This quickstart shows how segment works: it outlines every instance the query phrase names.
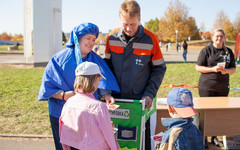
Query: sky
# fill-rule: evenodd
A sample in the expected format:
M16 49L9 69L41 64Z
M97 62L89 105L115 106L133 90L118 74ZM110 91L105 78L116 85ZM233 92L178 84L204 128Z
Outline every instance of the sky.
M108 31L120 26L120 23L118 13L120 5L124 0L62 0L62 28L63 32L69 32L76 26L82 23L87 22L91 22L99 26L100 31L104 33L108 33ZM204 23L206 31L210 31L213 30L213 26L216 16L219 11L223 10L229 18L232 23L237 16L237 13L240 12L240 0L180 0L188 9L189 15L195 18L196 23L198 27ZM24 0L0 0L0 34L4 32L15 34L24 33ZM136 0L139 4L141 8L141 23L144 25L148 21L152 19L163 17L171 0Z

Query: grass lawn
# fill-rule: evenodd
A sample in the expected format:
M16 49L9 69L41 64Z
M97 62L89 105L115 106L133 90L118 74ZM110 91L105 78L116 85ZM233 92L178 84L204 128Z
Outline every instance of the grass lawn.
M0 134L38 134L51 135L51 132L48 114L48 106L47 102L39 102L37 99L38 92L41 82L42 75L45 68L23 69L12 69L1 68L0 71L0 112ZM194 63L174 63L170 64L167 64L167 71L164 78L162 85L173 84L178 85L182 84L186 84L191 86L195 86L198 84L198 80L200 73L196 72ZM231 87L240 87L239 83L240 79L240 72L238 68L236 73L230 76L230 83ZM158 92L158 97L166 97L168 93L172 88L168 87L161 87ZM240 96L240 92L237 90L231 90L229 96ZM198 97L198 89L194 88L189 88L192 92L194 97Z
M0 45L0 51L8 51L8 47L10 46L14 46L12 45ZM19 45L18 49L19 47L19 50L23 50L24 48L24 46L23 45Z

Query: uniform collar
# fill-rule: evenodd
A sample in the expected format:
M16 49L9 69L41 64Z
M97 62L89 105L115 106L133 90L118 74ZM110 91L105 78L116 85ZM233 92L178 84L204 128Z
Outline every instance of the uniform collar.
M142 37L144 33L144 28L140 23L139 28L139 29L137 33L134 37ZM117 34L117 38L118 37L124 41L125 41L125 35L124 35L122 27L121 27Z

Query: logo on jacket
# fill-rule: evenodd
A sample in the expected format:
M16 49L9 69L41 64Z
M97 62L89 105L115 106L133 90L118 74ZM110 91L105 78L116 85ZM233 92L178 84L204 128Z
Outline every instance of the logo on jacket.
M136 60L136 65L144 66L143 65L142 60L140 59L136 59L135 62Z

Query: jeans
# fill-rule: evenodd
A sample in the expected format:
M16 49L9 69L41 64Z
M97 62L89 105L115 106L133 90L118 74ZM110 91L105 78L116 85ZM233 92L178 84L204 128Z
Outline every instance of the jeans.
M187 50L184 50L183 53L184 62L188 61L187 60Z

